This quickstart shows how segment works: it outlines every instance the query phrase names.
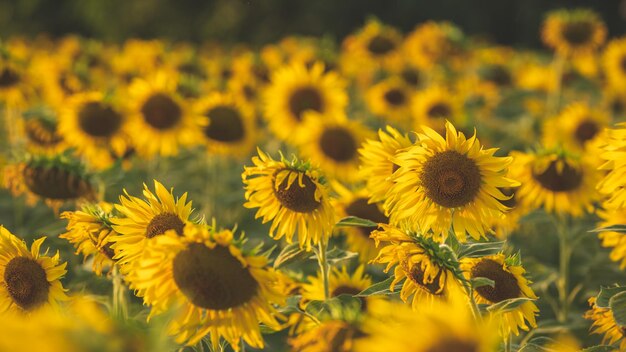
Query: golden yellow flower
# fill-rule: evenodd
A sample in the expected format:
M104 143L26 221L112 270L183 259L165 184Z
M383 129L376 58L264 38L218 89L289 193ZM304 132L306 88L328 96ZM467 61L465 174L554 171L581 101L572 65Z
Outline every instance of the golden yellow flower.
M507 168L513 160L509 157L495 157L496 148L484 149L475 135L467 139L463 133L457 131L451 123L447 122L445 139L435 131L427 127L423 127L423 132L417 134L418 140L414 145L398 153L392 160L400 168L390 176L393 183L384 206L389 215L392 224L399 224L427 236L433 235L437 240L445 238L451 228L460 241L465 241L468 233L474 239L482 238L489 229L489 223L508 209L500 201L508 199L501 191L501 187L515 187L519 183L506 176Z
M59 134L57 121L46 115L36 116L29 116L24 118L23 124L23 134L26 138L27 148L30 152L37 153L44 153L55 154L61 152L68 147L64 141L63 136Z
M613 313L609 308L601 308L596 305L596 297L591 297L588 301L591 309L586 312L585 318L593 321L591 332L595 334L603 334L603 343L612 345L619 342L619 350L626 350L626 340L624 337L623 328L617 324L614 318Z
M610 41L603 54L602 60L605 76L612 87L616 90L626 94L626 37Z
M387 79L376 84L369 88L366 94L366 103L373 114L380 117L385 121L389 122L398 123L407 126L411 117L411 110L413 94L411 89L397 77Z
M22 313L29 313L46 306L56 307L60 301L68 300L60 280L66 272L66 263L59 263L60 259L58 251L54 256L48 256L47 251L41 256L40 249L46 237L41 237L33 242L29 250L24 242L0 225L0 314Z
M355 269L354 273L350 274L345 266L339 268L333 267L329 275L329 285L330 297L336 297L342 294L356 295L363 291L372 285L371 278L365 272L365 266L361 265ZM321 275L315 276L308 276L308 283L303 284L301 291L302 297L305 301L321 300L325 300L324 285L324 281Z
M461 258L461 268L464 272L468 280L481 277L494 281L494 287L488 285L479 287L474 290L474 298L478 304L495 304L509 299L522 298L538 299L529 285L530 281L524 277L525 271L521 264L512 262L511 258L507 258L502 254L476 258ZM527 330L531 327L536 327L536 316L539 310L531 300L523 303L513 310L501 313L501 327L504 337L512 333L519 335L519 329Z
M455 95L446 88L438 86L431 86L415 94L412 105L413 117L414 121L413 126L415 130L419 131L422 126L427 126L433 129L443 135L445 132L445 127L446 121L450 121L456 124L460 124L464 123L465 116L462 116L461 103Z
M376 20L369 20L359 32L344 43L346 49L360 65L388 68L392 68L398 65L402 59L401 53L402 35L399 31Z
M142 257L137 261L132 284L144 293L144 304L151 306L150 317L173 309L174 315L168 326L169 333L176 336L177 342L193 346L209 333L213 348L218 346L221 338L225 339L235 351L239 351L241 338L250 346L263 349L264 345L259 324L278 330L280 326L274 304L283 304L284 294L280 289L279 274L269 267L268 258L254 253L244 252L241 245L243 239L235 240L230 230L215 231L205 225L187 225L182 234L172 229L148 242Z
M350 352L354 351L354 344L363 334L359 327L354 324L341 320L329 320L316 325L292 338L288 341L291 346L291 351L296 352Z
M459 29L447 22L436 22L430 21L418 25L406 38L404 44L404 50L409 59L418 67L424 69L428 69L449 59L456 49L453 38L459 38L462 34Z
M598 234L599 237L602 241L602 246L604 247L611 248L610 257L611 260L619 263L621 269L626 269L626 234L612 231L605 231ZM615 225L626 224L626 209L622 207L617 208L613 208L606 206L602 209L598 209L596 213L602 220L599 224L599 227L606 227Z
M600 156L605 162L601 167L602 170L607 170L608 172L602 180L598 184L598 190L609 197L605 204L610 208L620 208L626 206L626 192L623 191L626 186L626 178L623 176L626 171L626 164L624 163L626 150L626 123L619 123L615 128L608 130L608 134L604 151Z
M25 69L8 59L0 59L0 101L8 106L13 108L22 107L26 104L32 91L32 88L29 82L29 78Z
M589 53L595 50L604 43L606 37L607 31L604 24L597 14L589 10L579 9L572 10L559 10L549 13L543 24L541 31L543 42L561 55L572 55Z

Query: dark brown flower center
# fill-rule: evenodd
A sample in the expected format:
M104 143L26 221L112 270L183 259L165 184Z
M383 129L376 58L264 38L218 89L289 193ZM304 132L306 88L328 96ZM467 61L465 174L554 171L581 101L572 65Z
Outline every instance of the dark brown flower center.
M367 48L369 52L375 56L381 56L386 54L390 52L395 49L395 43L389 38L385 37L381 35L377 35L372 38L368 44Z
M46 121L35 118L27 120L25 124L25 132L27 137L29 141L37 145L44 147L48 147L56 145L63 140L61 136L57 133L57 127L55 123L50 123Z
M557 161L552 161L550 164L542 173L538 174L533 173L533 178L544 188L554 192L565 192L577 189L581 184L583 180L583 173L579 170L571 166L567 163L563 163L563 167L560 173L557 167Z
M122 116L110 107L98 102L89 102L84 104L78 113L78 123L82 131L94 137L109 137L115 134L119 129L122 123Z
M578 142L582 145L587 141L593 139L599 131L599 126L594 121L590 120L585 120L580 123L577 127L575 131L575 136Z
M610 105L612 114L615 115L619 115L617 116L624 114L625 111L626 113L626 105L622 100L618 98L614 98Z
M502 265L491 259L483 259L476 264L471 270L471 277L474 278L483 277L494 281L494 288L488 285L479 287L475 289L480 296L493 303L497 303L506 300L520 297L521 291L517 280L513 274L504 270Z
M240 112L231 106L217 106L204 113L209 119L209 125L204 130L204 135L210 139L222 142L234 142L243 139L245 134L245 129Z
M592 38L594 27L592 23L585 21L578 21L574 22L568 23L563 27L563 38L571 45L576 46L580 46L589 43Z
M161 213L154 216L148 225L146 229L145 237L152 238L159 235L163 234L169 230L174 230L179 236L183 236L183 230L185 225L178 215L171 213Z
M173 277L177 286L190 302L201 308L215 310L225 310L238 307L250 301L257 294L258 284L247 268L242 265L240 261L231 254L228 248L219 245L211 249L200 243L193 243L177 254L173 261Z
M620 67L623 73L626 74L626 53L621 59L620 63Z
M441 340L437 340L436 344L432 346L425 350L427 352L479 352L479 346L475 342L471 341L465 341L457 339L453 337L449 337Z
M245 97L247 101L252 101L256 98L257 94L255 89L249 85L247 85L247 84L243 86L242 90Z
M429 158L424 164L420 177L421 182L426 191L426 195L438 205L449 208L454 208L463 206L473 201L479 192L482 178L478 167L474 161L466 156L455 151L445 151L436 154Z
M262 65L257 65L253 67L253 73L258 80L263 83L269 83L270 81L270 74L269 70L266 66Z
M205 71L201 65L197 62L187 62L178 66L178 70L183 74L199 78L199 79L203 79L207 78L206 72Z
M37 307L47 302L50 285L47 279L46 272L39 263L32 259L24 257L15 257L9 261L5 269L4 276L4 280L9 294L14 302L21 308L25 310L29 310Z
M430 107L430 108L427 112L428 117L434 119L446 119L451 117L452 110L448 104L441 102L439 102Z
M20 75L15 71L9 68L5 67L0 74L0 88L8 88L13 86L20 82Z
M175 126L182 119L182 111L180 106L170 97L162 93L156 93L148 98L141 108L141 110L144 120L152 127L159 130L166 130Z
M303 113L310 110L318 112L323 112L323 101L321 93L315 87L302 87L293 92L289 100L289 109L295 119L301 121L303 117Z
M90 183L79 175L67 170L62 169L58 167L52 167L48 168L39 166L26 166L23 172L24 182L28 189L35 194L44 198L58 200L65 200L74 199L82 197L87 197L92 194L93 190Z
M441 268L431 283L424 283L425 272L421 269L420 264L416 264L408 271L408 264L405 264L405 271L407 271L407 276L412 282L428 292L433 295L442 295L443 293L442 287L440 283L441 278L443 271Z
M345 285L341 285L337 287L331 292L331 297L335 297L344 294L352 295L352 296L356 295L362 291L357 288L350 286Z
M482 78L487 81L491 82L500 87L510 86L512 82L512 78L510 73L508 69L504 66L500 65L490 65L485 67L481 73Z
M399 89L396 88L388 90L384 95L384 98L386 102L390 105L395 106L395 107L403 105L406 101L406 97L403 91Z
M383 214L375 203L368 203L367 198L358 198L353 201L346 207L345 211L348 216L354 216L372 221L376 223L388 223L389 220L388 217ZM359 230L364 236L369 238L372 231L376 230L376 227L358 227Z
M310 177L306 175L302 175L302 182L303 186L300 186L297 178L288 188L288 176L277 186L274 186L274 193L279 202L285 207L295 212L302 213L310 213L319 207L321 203L315 199L315 192L317 187L313 182Z
M419 85L421 81L420 72L414 69L409 68L405 68L401 73L401 76L405 83L406 83L414 87L415 87Z
M323 153L328 157L338 162L347 162L353 160L357 153L357 143L350 131L340 127L333 127L324 130L319 139L319 145Z

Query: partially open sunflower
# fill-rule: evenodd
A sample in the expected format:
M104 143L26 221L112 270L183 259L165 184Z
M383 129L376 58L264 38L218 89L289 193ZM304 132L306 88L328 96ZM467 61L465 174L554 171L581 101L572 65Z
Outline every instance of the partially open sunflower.
M613 313L610 308L598 307L596 303L596 297L591 297L588 301L591 309L587 311L584 317L589 320L593 321L591 329L591 332L595 334L603 334L603 343L612 345L618 343L619 343L619 350L626 350L626 338L624 338L624 327L620 326L615 320Z

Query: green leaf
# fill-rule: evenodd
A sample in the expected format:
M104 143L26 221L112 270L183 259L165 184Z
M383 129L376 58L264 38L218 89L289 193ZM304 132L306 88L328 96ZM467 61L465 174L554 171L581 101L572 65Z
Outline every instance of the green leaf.
M487 307L487 311L492 312L498 312L502 313L511 311L517 308L521 305L527 302L535 300L527 297L518 297L520 298L507 299Z
M602 287L599 294L596 298L596 306L600 308L610 308L610 299L615 295L622 292L626 292L626 286L617 286L613 287Z
M594 232L592 233L599 232L611 232L626 233L626 225L617 224L615 225L597 228L592 230L587 231L590 232Z
M336 297L331 298L328 300L316 300L310 301L307 305L305 309L306 313L310 314L316 317L327 315L335 316L337 312L339 312L344 308L350 308L359 309L362 303L360 299L347 294L343 294Z
M358 253L354 252L347 251L334 247L334 248L327 252L326 257L328 262L332 265L334 265L342 261L348 260L354 258L358 256Z
M579 352L606 352L617 351L618 349L612 346L604 345L599 345L597 346L593 346L582 350Z
M613 315L615 322L620 326L626 326L626 292L620 292L611 297L609 301L609 305Z
M458 252L458 257L461 258L468 257L472 258L495 254L501 251L505 241L499 241L495 242L488 242L468 243L462 244Z
M493 280L483 277L475 277L477 278L472 278L470 281L474 289L480 287L486 286L495 287L495 283Z
M292 243L283 248L277 257L274 262L274 268L277 269L285 266L296 261L304 260L310 258L312 255L312 253L300 248L299 243Z
M374 284L356 295L356 297L364 297L376 295L388 295L393 294L396 292L391 292L389 288L394 279L394 275L385 280L381 282ZM397 291L401 288L401 284L397 284L393 291Z
M350 226L357 227L378 227L378 224L372 221L353 216L350 216L343 218L338 222L335 225L335 227L352 227Z

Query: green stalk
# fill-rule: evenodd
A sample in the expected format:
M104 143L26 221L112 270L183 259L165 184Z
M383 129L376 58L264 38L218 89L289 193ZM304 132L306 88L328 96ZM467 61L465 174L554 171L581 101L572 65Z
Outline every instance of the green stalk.
M128 312L126 296L126 289L123 283L121 274L119 272L118 268L115 264L112 269L113 296L113 307L114 315L123 320L127 320Z
M325 300L330 299L329 276L329 266L327 260L327 244L328 246L327 240L320 240L318 247L319 251L318 252L318 262L323 280L324 290L324 294Z
M572 248L569 237L569 227L565 216L559 216L557 219L557 233L559 240L559 277L557 283L559 302L559 310L557 320L561 323L566 323L569 313L569 291L570 261L572 250Z

